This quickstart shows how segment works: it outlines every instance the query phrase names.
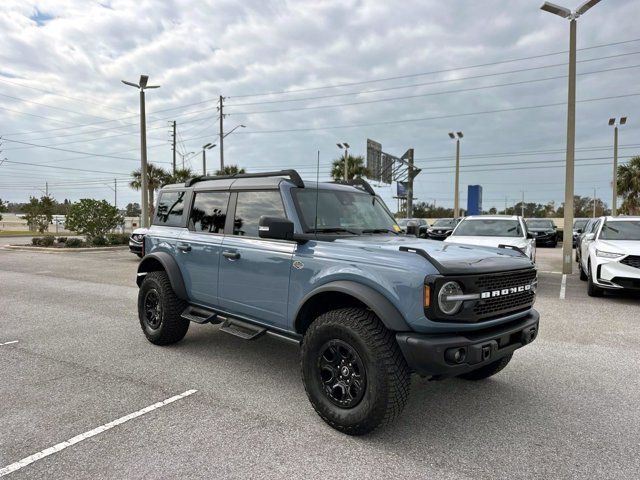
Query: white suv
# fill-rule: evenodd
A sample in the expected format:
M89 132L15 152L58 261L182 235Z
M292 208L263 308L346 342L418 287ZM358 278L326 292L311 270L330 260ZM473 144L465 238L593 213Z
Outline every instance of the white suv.
M482 246L508 248L518 250L535 262L536 252L536 241L534 235L529 232L523 218L519 216L491 215L482 215L478 216L467 216L460 221L450 236L445 239L446 243L468 244Z
M593 296L601 296L605 289L614 290L640 290L640 217L615 217L607 216L599 219L591 232L585 235L579 247L581 249L579 267L581 280L588 280L588 295Z

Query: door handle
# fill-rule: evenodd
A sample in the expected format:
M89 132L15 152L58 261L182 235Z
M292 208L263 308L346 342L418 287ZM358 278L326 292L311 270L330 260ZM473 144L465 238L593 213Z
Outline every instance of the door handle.
M177 245L177 249L184 252L190 252L192 248L190 244L184 243L180 243Z
M225 257L232 260L236 260L240 258L241 256L239 252L234 252L225 250L225 251L222 252L224 257Z

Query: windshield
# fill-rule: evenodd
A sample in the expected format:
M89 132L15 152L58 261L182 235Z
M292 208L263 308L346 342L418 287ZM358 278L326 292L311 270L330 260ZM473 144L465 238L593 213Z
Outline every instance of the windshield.
M301 222L305 233L326 230L348 230L348 233L363 233L363 231L397 232L399 229L394 219L380 199L369 194L351 191L335 190L322 190L296 188L292 190L294 199L299 211ZM317 231L315 226L316 202L317 200Z
M589 220L575 220L574 223L574 227L573 225L574 230L583 229L588 221Z
M463 220L454 232L455 236L485 236L508 237L522 237L523 235L519 221L515 220L488 219L476 220Z
M608 221L604 223L600 236L600 239L609 240L640 240L640 220L638 221Z
M527 220L526 222L528 227L533 228L553 228L554 225L552 221L548 220Z
M403 219L399 219L397 220L397 224L402 227L405 227L409 221L411 219L407 219L405 218Z
M455 220L453 219L437 219L432 226L435 227L454 227L455 225Z

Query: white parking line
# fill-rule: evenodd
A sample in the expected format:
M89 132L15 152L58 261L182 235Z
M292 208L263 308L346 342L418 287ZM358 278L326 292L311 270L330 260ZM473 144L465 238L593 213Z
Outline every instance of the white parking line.
M75 444L99 434L121 424L138 417L197 392L197 390L188 390L183 393L154 404L120 418L89 431L76 436L72 438L29 456L21 460L0 469L0 477L5 476L41 459L65 449Z
M3 343L0 343L0 346L10 345L11 344L15 344L19 342L16 339L15 341L11 341Z
M559 299L563 300L565 299L566 287L566 283L567 275L565 274L563 274L561 283Z
M539 271L539 273L550 274L562 274L562 272L556 271Z

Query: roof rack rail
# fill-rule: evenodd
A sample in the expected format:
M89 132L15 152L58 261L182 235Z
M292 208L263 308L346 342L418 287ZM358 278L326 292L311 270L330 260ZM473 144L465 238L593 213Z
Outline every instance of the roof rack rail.
M287 170L253 173L246 173L215 176L203 175L191 178L185 182L185 186L189 187L199 182L210 180L230 179L251 178L258 178L282 176L289 177L296 186L300 188L304 188L304 183L297 171L293 169L285 169Z
M372 187L367 181L360 177L355 178L348 181L342 180L335 181L332 183L339 184L348 185L356 187L360 186L368 193L373 196L377 195L376 194Z

